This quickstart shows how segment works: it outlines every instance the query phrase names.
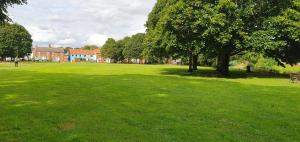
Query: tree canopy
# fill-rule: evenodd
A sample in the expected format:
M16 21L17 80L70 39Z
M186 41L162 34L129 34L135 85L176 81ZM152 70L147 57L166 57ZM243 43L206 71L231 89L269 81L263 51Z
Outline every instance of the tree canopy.
M0 23L2 23L12 20L8 17L7 12L7 7L15 4L19 5L28 3L27 2L27 0L1 0L0 3Z
M123 50L123 46L120 46L120 45L117 41L112 38L109 38L103 46L101 52L102 56L106 58L112 59L114 63L115 62L120 62L123 58L122 52Z
M17 24L2 24L4 25L0 25L0 56L3 60L4 59L7 57L15 58L17 55L17 53L19 57L23 57L31 53L32 41L30 33L22 26Z
M130 37L128 36L120 40L116 40L112 38L109 38L103 46L101 50L102 56L113 60L113 62L123 62L125 58L129 63L131 59L142 59L143 57L144 44L143 43L145 36L145 34L143 33L139 33Z
M147 46L146 52L155 56L184 56L189 57L190 67L189 72L193 64L195 64L196 58L200 53L210 57L217 59L217 70L223 74L228 74L230 58L235 55L243 54L254 51L262 53L266 56L273 57L280 63L288 63L293 64L299 61L299 7L299 0L287 0L283 1L275 0L212 0L158 0L153 10L149 15L147 23L147 32L145 42Z
M144 48L143 45L144 38L145 34L143 33L139 33L135 35L134 35L131 37L129 39L125 44L125 49L124 47L123 52L124 58L129 59L141 59L142 57L142 53Z
M93 50L99 48L98 46L94 45L86 45L82 47L82 49L87 50Z
M293 65L297 64L300 60L300 0L295 0L290 7L281 12L279 15L270 18L266 20L263 24L262 29L256 31L251 35L251 39L248 43L253 47L258 47L255 51L261 51L267 56L275 59L280 65L285 66L284 63L287 63Z

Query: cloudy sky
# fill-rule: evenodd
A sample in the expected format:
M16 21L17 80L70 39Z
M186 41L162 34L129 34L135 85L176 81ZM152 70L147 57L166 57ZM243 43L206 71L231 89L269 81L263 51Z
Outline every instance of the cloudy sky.
M26 27L33 36L34 45L47 46L45 45L52 44L58 46L66 46L79 47L86 44L101 45L105 42L108 37L119 39L125 36L145 31L144 25L147 19L147 16L157 0L28 0L28 5L18 6L9 9L9 14L13 21Z

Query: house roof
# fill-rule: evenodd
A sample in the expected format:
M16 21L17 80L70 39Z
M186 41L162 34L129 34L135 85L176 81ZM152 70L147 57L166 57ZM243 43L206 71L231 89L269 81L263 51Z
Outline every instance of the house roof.
M32 51L41 52L51 52L60 53L64 53L64 49L62 48L56 48L42 47L35 47L37 48L33 48Z
M70 55L78 55L76 54L83 55L91 55L100 54L100 49L89 50L79 49L72 49L70 50L69 51Z

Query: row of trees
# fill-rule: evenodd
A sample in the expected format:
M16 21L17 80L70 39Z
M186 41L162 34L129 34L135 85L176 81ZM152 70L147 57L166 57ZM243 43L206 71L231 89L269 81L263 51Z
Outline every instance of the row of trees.
M31 52L32 42L31 36L27 30L22 26L17 24L14 24L8 23L12 20L8 17L7 12L7 7L16 4L25 4L28 2L25 0L1 0L0 5L0 60L4 60L8 57L12 58L19 57L23 57L27 55Z
M280 65L289 64L293 65L300 61L300 0L218 0L158 0L154 8L150 14L146 25L147 29L147 33L144 40L145 48L145 57L149 60L174 57L175 58L184 57L189 59L189 72L195 70L198 63L198 58L200 54L208 59L217 59L217 70L221 73L225 75L229 73L229 63L232 56L243 55L250 52L260 54L275 59Z
M109 38L103 46L101 50L101 53L103 57L111 59L114 62L122 62L125 60L130 63L132 59L138 60L137 59L141 60L143 57L144 46L143 44L145 36L145 34L141 33L139 33L130 37L126 37L120 40L116 41L115 39L111 38Z

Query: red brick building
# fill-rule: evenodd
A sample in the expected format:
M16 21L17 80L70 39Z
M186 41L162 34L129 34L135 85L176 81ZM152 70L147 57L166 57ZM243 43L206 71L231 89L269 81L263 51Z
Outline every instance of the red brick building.
M64 50L63 48L59 48L43 47L35 47L37 48L32 48L32 59L36 61L49 61L58 62L62 62L66 59L63 58L65 58L64 54Z

